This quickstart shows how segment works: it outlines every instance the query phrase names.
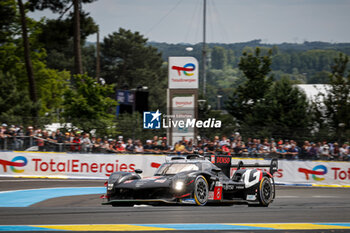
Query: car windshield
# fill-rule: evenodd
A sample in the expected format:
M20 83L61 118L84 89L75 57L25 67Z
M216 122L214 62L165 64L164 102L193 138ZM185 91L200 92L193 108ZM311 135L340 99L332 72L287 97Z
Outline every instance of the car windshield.
M156 174L165 175L171 175L186 171L195 171L199 170L199 168L196 164L192 163L191 164L185 163L165 163L160 167L156 173Z

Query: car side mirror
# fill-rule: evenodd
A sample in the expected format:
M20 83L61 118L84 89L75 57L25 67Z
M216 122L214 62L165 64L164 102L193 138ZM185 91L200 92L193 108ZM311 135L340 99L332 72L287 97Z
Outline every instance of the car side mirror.
M219 168L213 168L212 171L216 173L222 172L221 171L221 169Z
M143 172L141 169L135 169L135 173L140 174Z

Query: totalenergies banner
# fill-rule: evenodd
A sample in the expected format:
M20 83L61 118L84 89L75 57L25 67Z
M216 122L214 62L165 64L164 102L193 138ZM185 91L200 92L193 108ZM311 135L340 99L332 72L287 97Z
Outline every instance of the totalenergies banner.
M278 160L278 171L274 175L276 183L285 184L299 184L322 185L333 185L350 186L350 162L322 161L298 161ZM249 164L259 163L268 164L271 162L268 160L261 160L247 159L242 162ZM236 164L243 159L236 158L232 160L232 164ZM270 168L266 168L267 172Z
M143 170L142 176L152 176L156 170L165 160L166 156L162 155L156 155L106 154L79 154L53 153L14 152L0 152L0 176L23 177L34 177L77 178L106 179L112 172L119 171L131 172L138 168Z
M197 89L198 87L198 61L193 57L169 57L169 68L168 72L169 78L169 89Z

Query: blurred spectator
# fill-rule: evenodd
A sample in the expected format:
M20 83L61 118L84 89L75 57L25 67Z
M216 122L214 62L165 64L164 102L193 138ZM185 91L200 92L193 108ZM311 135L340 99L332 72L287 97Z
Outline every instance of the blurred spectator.
M91 137L91 142L92 146L91 151L94 153L102 152L101 148L102 144L102 140L101 138Z
M253 142L254 143L252 143L248 146L248 150L249 156L254 157L258 157L258 153L259 153L257 146L257 145L256 141L257 142L254 138Z
M326 141L324 141L322 146L319 148L320 158L322 160L329 160L331 159L330 150L329 146Z
M135 144L134 152L139 153L145 152L144 151L144 149L142 144L141 141L138 141L136 145Z
M339 160L340 150L339 146L337 142L335 142L332 147L330 152L331 156L331 159L334 160Z
M159 153L159 151L158 140L156 140L152 142L152 149L154 153Z
M39 132L36 136L36 139L39 152L40 151L44 151L45 143L43 136L39 130L40 134Z
M3 123L0 129L0 149L4 149L5 145L5 138L9 136L8 133L7 128L7 124L5 123Z
M219 143L220 148L221 147L225 145L225 146L229 146L230 144L229 143L229 139L228 141L226 136L223 136L221 141Z
M185 148L185 152L190 154L194 153L194 148L192 142L192 140L190 140L190 141L186 143Z
M287 150L286 154L286 158L289 159L298 159L298 155L299 151L298 150L294 144L291 144L291 147Z
M260 145L259 153L263 155L263 157L267 157L270 153L271 152L270 147L270 146L267 139L266 140L265 138L264 143L261 147Z
M132 139L129 138L125 147L125 150L128 152L133 152L134 151L134 147Z
M277 154L279 158L284 158L282 159L286 158L286 151L283 147L283 145L278 145L278 147L276 151Z
M175 144L175 152L178 154L180 154L184 152L185 150L185 146L184 146L182 141L179 141L179 142Z
M89 152L91 152L92 148L92 143L90 139L90 135L87 133L86 132L83 136L82 141L81 139L82 147L82 151L86 153Z
M316 145L316 143L311 143L311 146L309 150L308 151L307 156L308 154L308 159L316 159L320 158L318 156L318 149Z
M116 152L125 152L126 151L124 145L123 147L123 142L122 141L118 141L116 144L115 148Z
M209 143L206 148L205 152L212 154L215 154L215 152L217 148L215 144L213 143L215 142L209 142Z
M160 146L159 147L160 151L164 153L169 152L170 152L170 149L168 145L163 141L162 141Z
M145 152L149 152L149 153L153 152L153 149L152 140L146 140L146 145L143 146L144 153Z
M102 147L100 147L103 152L108 152L110 148L110 145L108 140L104 140L101 146Z
M345 142L341 148L339 150L339 154L340 160L347 161L349 161L350 159L350 154L349 143L347 142Z
M72 145L71 146L71 151L74 152L79 152L81 149L81 140L79 136L78 135L80 135L80 133L77 133L79 134L74 136L74 137L72 141L70 141L74 144Z
M299 155L299 159L307 159L308 157L308 152L311 147L310 143L308 142L310 141L304 141L304 143L302 147L301 148Z

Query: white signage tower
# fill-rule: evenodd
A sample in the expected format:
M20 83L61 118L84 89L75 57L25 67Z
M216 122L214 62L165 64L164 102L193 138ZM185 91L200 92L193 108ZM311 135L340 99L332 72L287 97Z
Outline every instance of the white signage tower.
M197 110L199 79L199 68L197 59L193 57L169 57L167 102L168 112L168 117L162 119L168 122L171 121L178 121L197 118ZM194 142L197 133L195 128L189 128L178 126L169 127L167 133L169 145L173 145L184 138L187 140L191 140Z

